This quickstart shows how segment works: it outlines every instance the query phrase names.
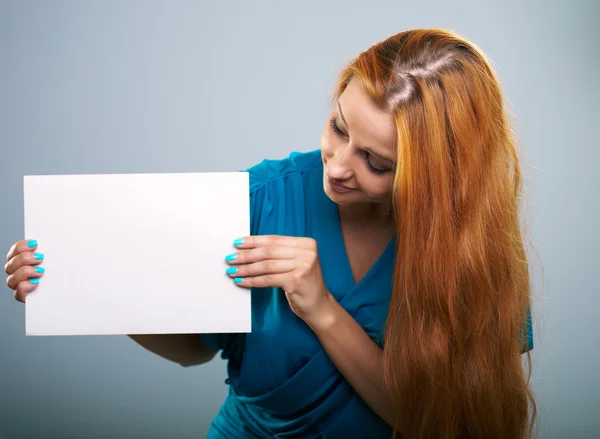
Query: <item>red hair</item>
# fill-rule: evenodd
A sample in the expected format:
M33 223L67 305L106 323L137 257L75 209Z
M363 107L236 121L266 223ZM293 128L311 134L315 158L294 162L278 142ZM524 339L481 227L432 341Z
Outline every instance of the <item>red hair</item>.
M528 263L519 226L518 204L521 190L521 171L517 153L505 112L502 93L497 79L483 52L471 43L449 31L438 29L419 29L399 33L373 46L353 60L342 72L334 94L337 100L352 78L357 78L378 108L394 112L398 136L398 164L391 203L397 226L397 252L392 299L385 329L384 356L385 381L393 413L394 434L399 431L406 439L469 439L519 439L531 437L536 416L536 405L529 381L531 374L531 357L528 350L529 374L525 374L521 363L522 339L527 339L527 313L531 301Z

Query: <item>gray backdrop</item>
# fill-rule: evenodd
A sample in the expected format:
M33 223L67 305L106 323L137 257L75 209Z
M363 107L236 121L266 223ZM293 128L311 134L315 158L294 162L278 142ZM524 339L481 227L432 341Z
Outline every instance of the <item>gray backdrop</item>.
M599 324L597 315L600 301L597 284L599 232L598 114L598 3L593 1L414 2L316 1L291 2L197 1L1 1L0 8L0 245L3 257L12 243L23 238L23 174L228 171L243 169L267 157L279 159L293 150L306 151L316 148L329 109L327 100L340 69L351 58L381 39L407 28L440 26L453 29L481 46L493 60L515 118L515 130L525 145L524 167L531 231L537 245L532 260L536 300L533 385L539 400L541 438L600 438ZM203 438L226 393L224 361L217 359L205 366L185 369L151 354L124 336L67 337L24 337L24 308L3 284L0 297L0 438ZM73 251L86 253L85 244Z

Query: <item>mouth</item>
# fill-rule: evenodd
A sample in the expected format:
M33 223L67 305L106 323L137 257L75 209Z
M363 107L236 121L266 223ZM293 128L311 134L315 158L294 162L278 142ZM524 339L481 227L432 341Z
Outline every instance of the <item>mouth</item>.
M337 192L343 193L348 192L355 190L354 188L351 188L339 183L336 183L335 181L328 177L326 177L328 182L332 189L336 191Z

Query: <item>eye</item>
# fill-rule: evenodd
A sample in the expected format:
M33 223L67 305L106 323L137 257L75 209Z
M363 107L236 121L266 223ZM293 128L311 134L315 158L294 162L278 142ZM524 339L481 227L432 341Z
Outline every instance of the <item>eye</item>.
M346 137L347 136L338 126L335 118L331 118L330 121L330 126L334 132L338 134L339 135Z
M374 165L372 161L371 160L372 155L365 151L364 150L363 155L364 159L366 162L370 170L375 173L379 175L381 175L385 173L391 171L388 169L382 169Z
M361 151L362 156L366 163L370 171L378 175L382 175L386 173L391 171L391 169L384 168L380 168L376 162L374 164L372 161L372 156L376 160L378 159L368 152L366 151ZM333 131L338 135L343 137L347 137L347 134L342 131L337 124L335 117L330 119L330 126Z

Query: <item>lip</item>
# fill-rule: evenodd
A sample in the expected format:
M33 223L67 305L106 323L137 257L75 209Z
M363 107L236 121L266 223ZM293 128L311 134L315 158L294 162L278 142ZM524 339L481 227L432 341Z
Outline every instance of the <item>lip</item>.
M343 193L353 191L354 189L334 182L331 178L327 177L328 182L331 187L337 192Z

